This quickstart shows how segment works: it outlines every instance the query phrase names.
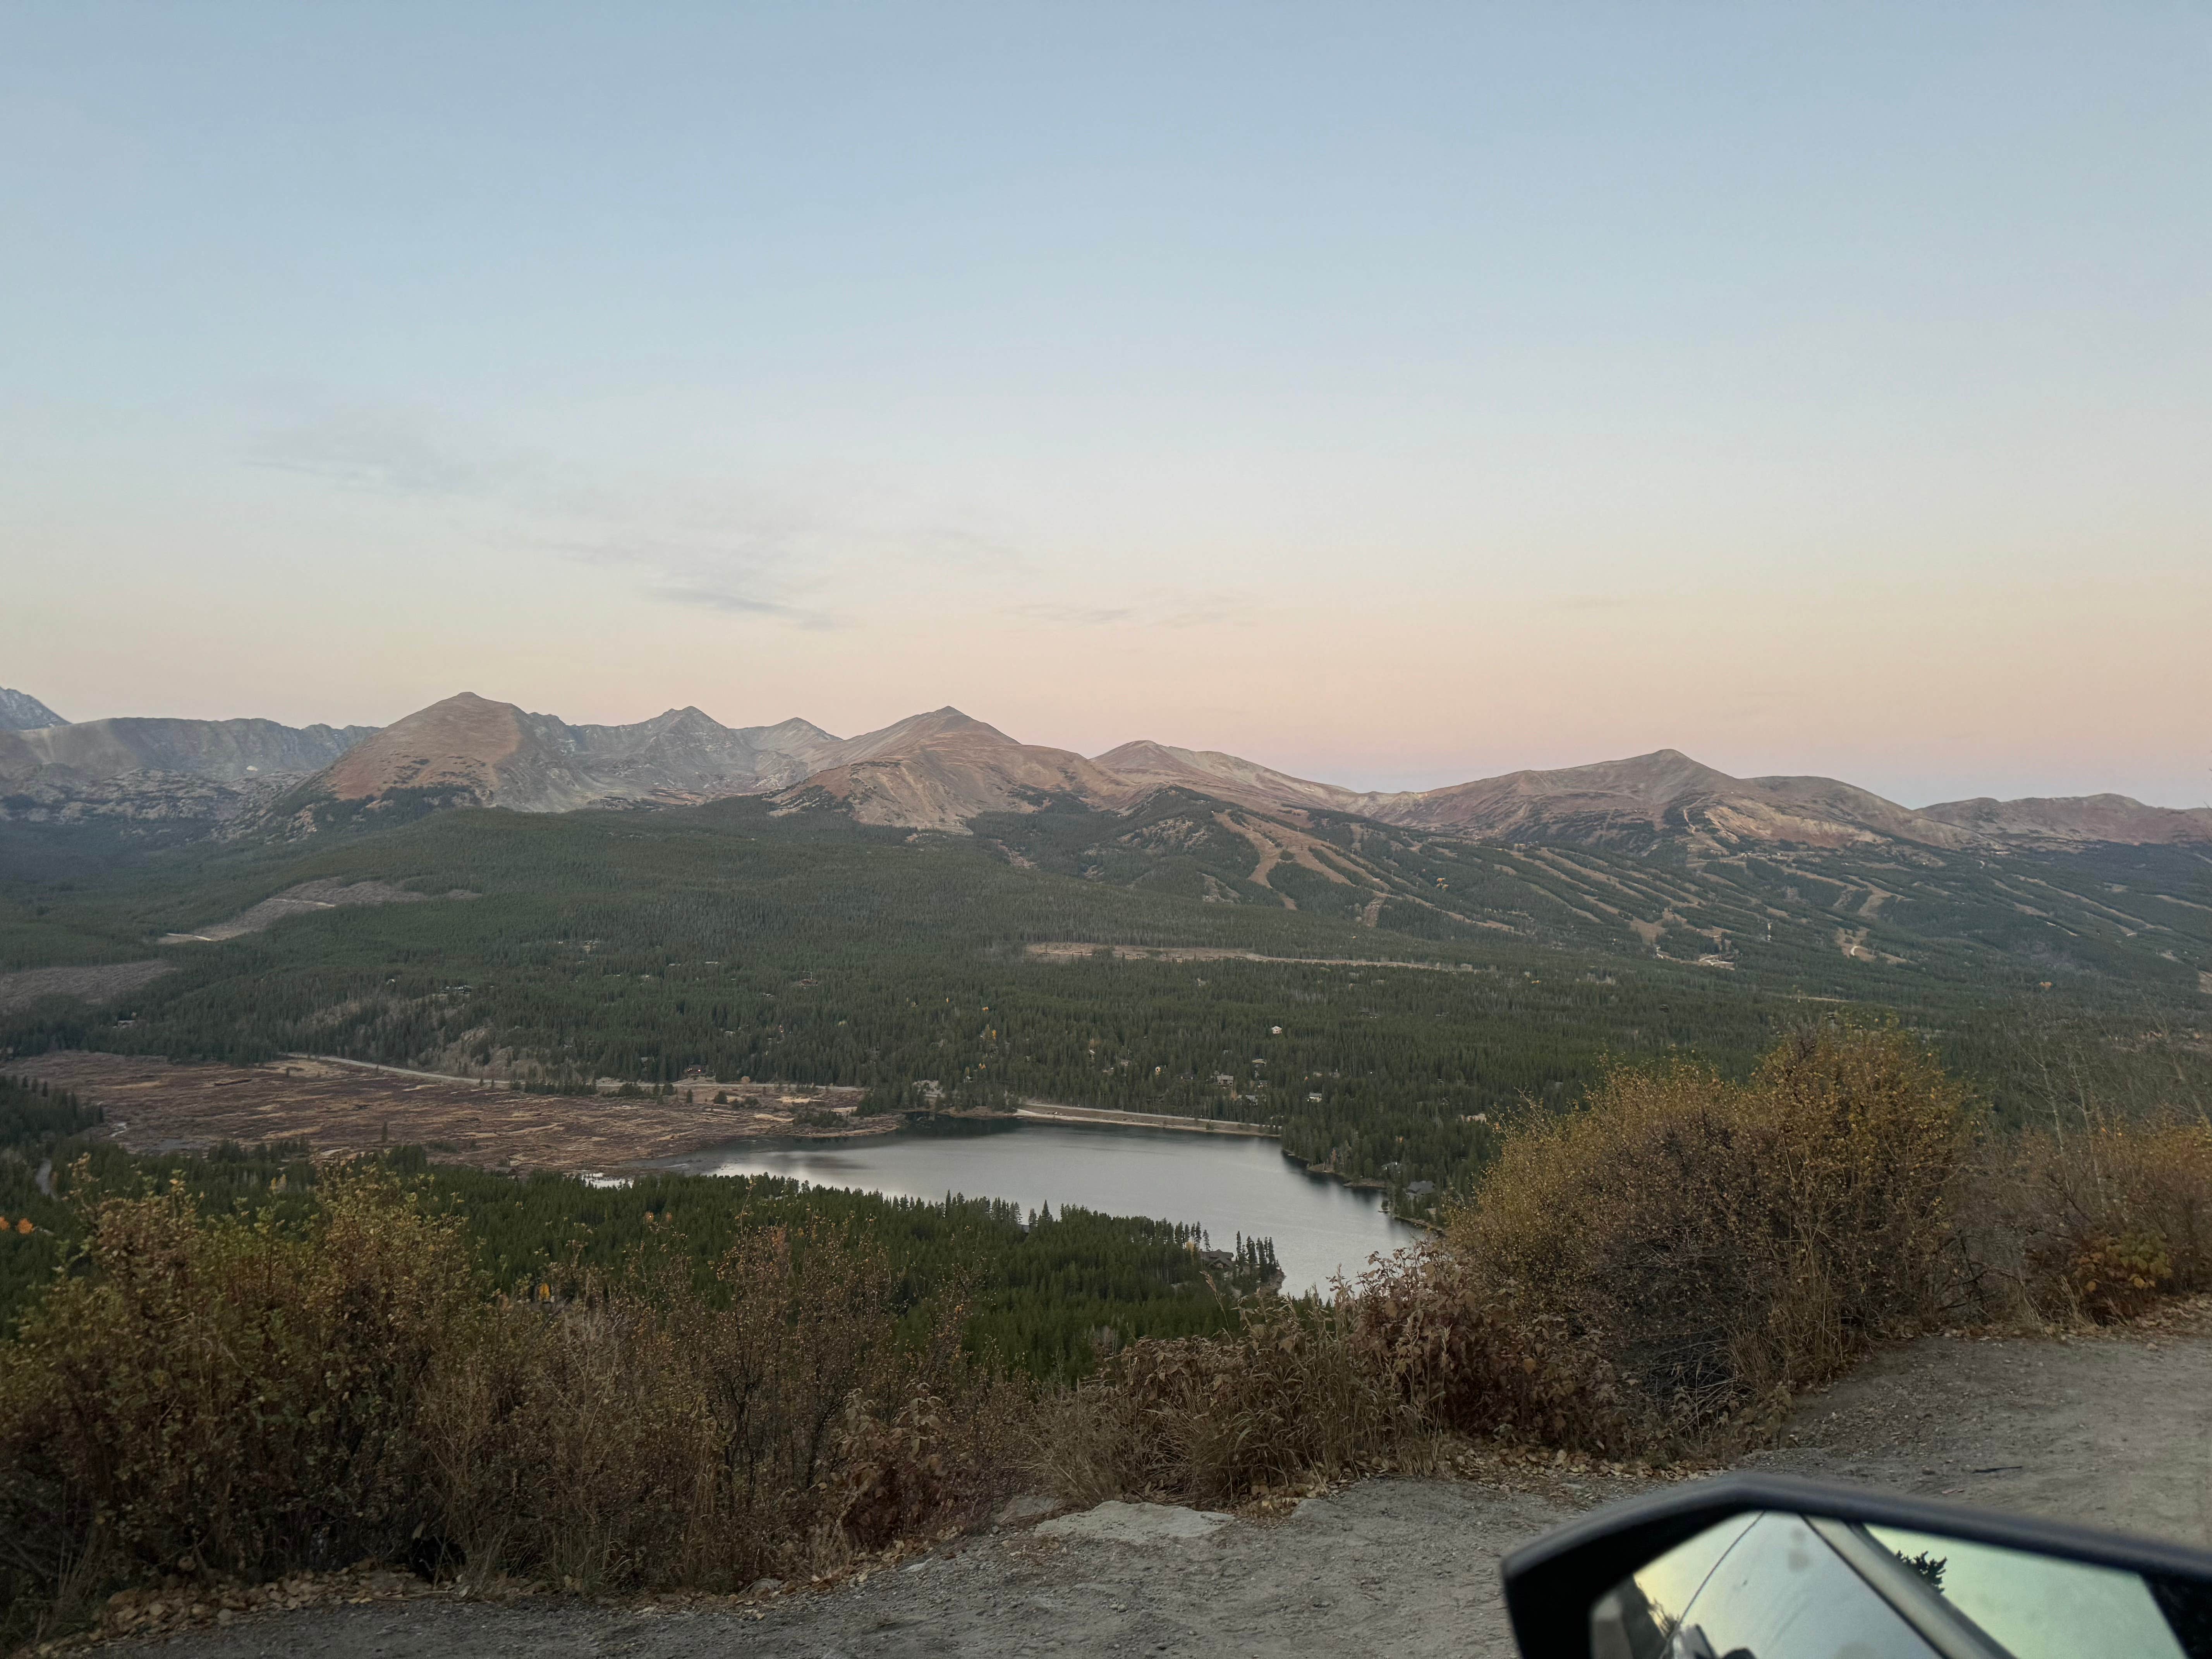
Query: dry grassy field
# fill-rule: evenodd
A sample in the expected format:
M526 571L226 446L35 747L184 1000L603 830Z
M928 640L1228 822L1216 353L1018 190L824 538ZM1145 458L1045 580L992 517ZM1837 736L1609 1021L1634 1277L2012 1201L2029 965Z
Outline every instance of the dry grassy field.
M422 1145L434 1159L501 1171L598 1172L744 1137L877 1133L878 1127L814 1128L796 1122L799 1112L850 1112L859 1091L830 1088L806 1095L774 1085L682 1085L670 1097L531 1095L477 1082L297 1059L246 1067L98 1053L55 1052L11 1062L11 1072L48 1081L106 1110L109 1136L134 1152L199 1150L225 1142L306 1141L318 1156L372 1152L383 1146Z

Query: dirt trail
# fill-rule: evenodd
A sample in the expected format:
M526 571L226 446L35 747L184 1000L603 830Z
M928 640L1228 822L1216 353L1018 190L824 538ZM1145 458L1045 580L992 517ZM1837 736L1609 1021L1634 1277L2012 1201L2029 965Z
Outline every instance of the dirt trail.
M782 1597L757 1607L592 1607L535 1597L503 1606L460 1604L435 1596L258 1616L172 1639L166 1648L189 1659L233 1659L312 1650L345 1659L459 1659L459 1656L759 1656L761 1659L922 1659L923 1656L1184 1654L1505 1656L1514 1653L1496 1585L1500 1555L1579 1510L1638 1489L1628 1480L1568 1478L1533 1480L1534 1491L1444 1480L1374 1480L1306 1503L1283 1522L1232 1521L1199 1538L1152 1544L1049 1539L1027 1530L975 1537L913 1565L823 1595ZM2212 1546L2212 1341L2200 1335L2136 1334L2086 1341L1926 1340L1878 1357L1831 1390L1807 1400L1779 1449L1753 1457L1752 1465L1875 1484Z
M1395 959L1271 956L1229 947L1112 945L1065 941L1033 943L1024 946L1026 955L1048 960L1076 960L1091 958L1105 951L1119 960L1188 963L1230 961L1317 967L1352 967L1464 974L1498 971L1493 969L1479 969L1468 963L1425 962ZM1390 896L1382 895L1376 902L1386 902Z

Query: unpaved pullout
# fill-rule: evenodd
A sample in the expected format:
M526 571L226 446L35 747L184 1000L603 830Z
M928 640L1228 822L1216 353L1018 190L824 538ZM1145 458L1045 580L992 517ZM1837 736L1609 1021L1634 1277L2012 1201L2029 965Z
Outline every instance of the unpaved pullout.
M1747 1466L1863 1483L2212 1547L2212 1342L2202 1335L2132 1334L2072 1341L1928 1340L1874 1358L1825 1394L1809 1399L1787 1427L1782 1449L1747 1460Z
M167 1648L190 1659L229 1659L313 1650L345 1659L459 1659L459 1656L748 1656L865 1659L1037 1654L1509 1655L1514 1652L1498 1593L1497 1561L1509 1549L1587 1506L1637 1489L1630 1481L1566 1478L1519 1492L1470 1482L1378 1479L1309 1502L1279 1523L1235 1520L1192 1539L1144 1545L1017 1532L971 1538L929 1559L823 1594L780 1597L761 1607L608 1608L534 1597L502 1606L462 1604L439 1597L262 1615L173 1639ZM2209 1544L2208 1481L2212 1481L2212 1340L2138 1335L2088 1341L1927 1340L1878 1357L1835 1389L1806 1401L1778 1449L1751 1459L1755 1466L1847 1479Z

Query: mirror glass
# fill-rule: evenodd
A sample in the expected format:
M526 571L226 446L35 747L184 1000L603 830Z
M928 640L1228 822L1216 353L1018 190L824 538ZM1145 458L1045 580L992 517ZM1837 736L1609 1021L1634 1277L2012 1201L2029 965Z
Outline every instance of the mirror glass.
M2118 1659L2180 1659L2197 1652L2203 1591L2195 1587L2154 1583L2134 1573L2004 1547L1887 1527L1866 1527L1817 1516L1765 1512L1736 1516L1673 1548L1612 1589L1591 1610L1592 1659L2078 1659L2091 1653Z
M1863 1531L1912 1569L1949 1604L2016 1659L2070 1659L2087 1652L2181 1657L2182 1650L2148 1583L2132 1572L1966 1540L1873 1525Z

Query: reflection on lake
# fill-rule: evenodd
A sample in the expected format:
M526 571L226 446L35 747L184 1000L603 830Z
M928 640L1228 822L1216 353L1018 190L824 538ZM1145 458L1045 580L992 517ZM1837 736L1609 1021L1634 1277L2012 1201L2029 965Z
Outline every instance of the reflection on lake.
M1419 1230L1385 1214L1377 1195L1308 1174L1268 1139L1140 1128L1023 1122L915 1131L840 1142L738 1140L661 1165L687 1173L777 1176L814 1183L935 1200L952 1193L1060 1209L1069 1205L1107 1213L1142 1215L1203 1225L1216 1247L1228 1248L1237 1232L1273 1238L1290 1295L1321 1286L1339 1271L1356 1276L1372 1253L1395 1250L1419 1237Z

